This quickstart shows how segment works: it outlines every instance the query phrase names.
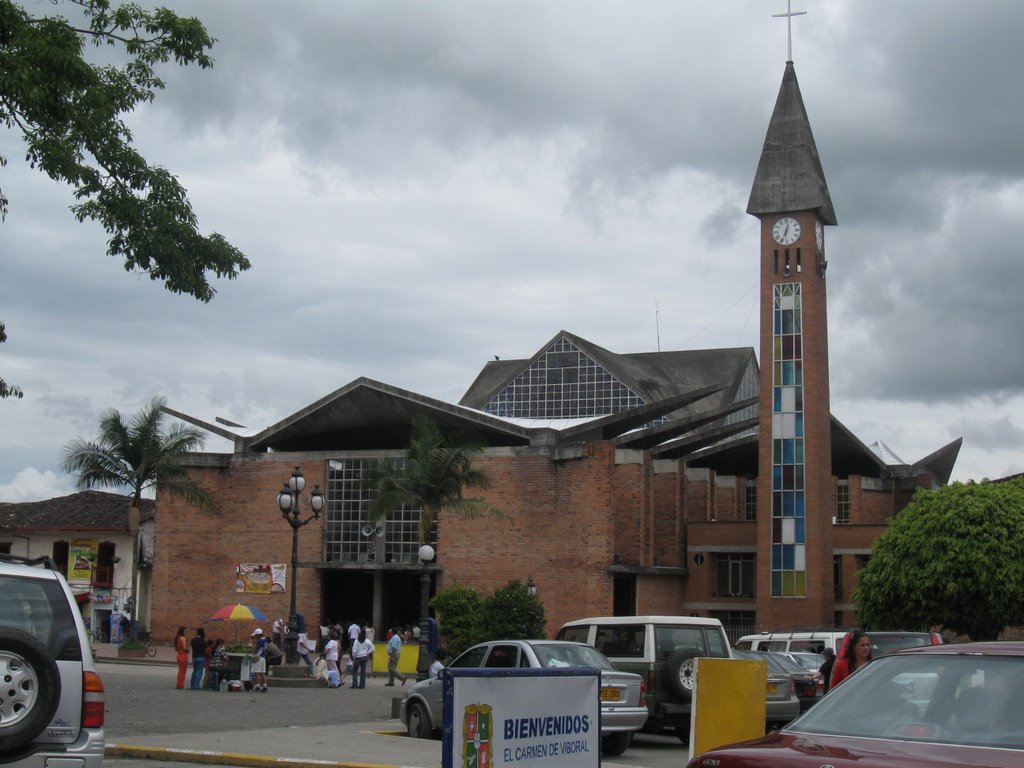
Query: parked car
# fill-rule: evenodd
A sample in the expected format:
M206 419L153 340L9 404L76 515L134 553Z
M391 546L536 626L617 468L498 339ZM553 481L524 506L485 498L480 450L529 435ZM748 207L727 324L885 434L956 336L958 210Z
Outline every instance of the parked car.
M770 664L777 664L777 668L792 679L794 687L800 706L801 711L808 709L816 703L822 694L824 688L819 688L817 680L813 671L806 668L789 654L777 652L769 652Z
M584 642L597 648L619 669L642 675L647 682L647 704L650 714L644 730L658 731L670 728L684 743L689 741L691 698L695 680L695 659L699 657L732 658L732 653L723 627L719 619L684 616L619 616L587 618L568 622L558 631L557 639Z
M779 669L768 663L768 654L736 649L733 658L765 661L767 665L766 730L781 727L794 719L800 714L801 706L794 687L792 679L786 672Z
M813 674L818 671L825 660L823 654L806 652L777 652L791 659L807 671Z
M735 647L739 649L762 651L805 652L821 653L827 646L838 652L843 637L847 634L847 630L821 629L775 632L763 632L756 634L743 636L736 642Z
M7 768L44 768L48 766L78 766L82 768L101 768L104 751L104 688L96 671L86 630L79 609L65 579L48 557L33 559L0 553L0 754L0 762Z
M872 643L872 655L876 656L885 654L898 649L939 644L943 643L942 637L938 633L930 632L875 631L868 631L867 633Z
M596 667L600 670L601 686L601 721L602 753L612 756L620 755L629 747L634 732L642 728L648 715L645 699L646 685L639 675L617 670L605 656L591 646L581 643L547 640L499 640L479 644L467 650L448 665L448 669L503 668L544 668L574 666ZM431 738L443 725L443 679L427 679L412 685L401 702L399 716L409 735L415 738Z
M848 630L826 630L817 629L800 631L766 632L741 637L734 646L739 649L768 651L821 653L827 646L839 654L843 639L848 635ZM931 632L867 631L873 642L873 655L877 655L901 648L923 645L939 644L943 642L941 635Z
M877 657L823 697L819 703L783 729L761 738L710 750L691 759L688 768L820 768L826 764L836 768L889 768L896 765L911 768L970 766L977 768L1019 768L1024 762L1024 658L1024 642L1003 642L917 646Z

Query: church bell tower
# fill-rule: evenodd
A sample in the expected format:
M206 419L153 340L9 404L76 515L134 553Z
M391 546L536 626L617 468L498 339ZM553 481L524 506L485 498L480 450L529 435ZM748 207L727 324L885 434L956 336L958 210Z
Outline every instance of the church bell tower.
M788 60L769 125L746 211L760 220L760 370L757 505L757 621L763 628L832 625L834 616L832 518L834 513L832 473L824 227L837 222L792 62Z

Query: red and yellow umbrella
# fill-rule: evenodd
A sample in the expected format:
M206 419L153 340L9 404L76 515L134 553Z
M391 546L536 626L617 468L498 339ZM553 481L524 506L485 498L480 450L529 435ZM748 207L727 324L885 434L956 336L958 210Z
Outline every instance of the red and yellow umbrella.
M266 615L258 609L249 605L239 604L233 604L224 606L213 614L209 620L214 621L250 621L254 622L267 621ZM239 640L239 633L236 628L236 644Z
M249 605L239 604L231 604L223 607L214 613L209 619L214 621L221 620L252 621L266 621L267 617L258 609Z

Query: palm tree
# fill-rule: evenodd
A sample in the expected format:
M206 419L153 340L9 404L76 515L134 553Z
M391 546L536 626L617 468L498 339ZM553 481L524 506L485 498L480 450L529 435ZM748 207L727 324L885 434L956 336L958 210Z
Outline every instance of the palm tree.
M376 494L369 511L369 519L380 525L390 512L404 506L421 509L419 524L419 543L425 544L430 530L442 511L461 517L475 517L487 514L501 515L499 510L479 497L463 497L463 488L488 488L489 482L485 472L473 466L472 459L483 451L483 442L464 432L445 433L427 416L419 414L413 417L407 456L404 466L390 466L382 461L371 474L370 483Z
M121 413L114 409L105 410L100 417L100 435L94 443L77 438L63 448L61 468L66 472L77 474L76 486L81 490L102 487L132 489L129 504L129 529L133 539L131 579L131 614L132 640L137 639L137 575L139 548L139 506L144 491L150 489L180 497L188 503L207 511L214 510L213 496L188 475L181 462L185 455L202 447L204 439L203 431L191 426L178 423L165 429L163 423L165 398L158 396L126 422Z

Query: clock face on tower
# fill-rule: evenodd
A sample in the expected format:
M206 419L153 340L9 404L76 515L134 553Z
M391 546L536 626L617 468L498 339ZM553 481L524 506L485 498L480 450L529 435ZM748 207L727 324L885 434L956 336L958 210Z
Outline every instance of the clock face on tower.
M823 249L823 228L820 220L814 224L815 226L816 246L818 251L821 252Z
M782 217L773 226L772 233L775 240L781 245L791 245L799 239L801 232L801 228L799 222L795 219L791 217Z

